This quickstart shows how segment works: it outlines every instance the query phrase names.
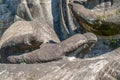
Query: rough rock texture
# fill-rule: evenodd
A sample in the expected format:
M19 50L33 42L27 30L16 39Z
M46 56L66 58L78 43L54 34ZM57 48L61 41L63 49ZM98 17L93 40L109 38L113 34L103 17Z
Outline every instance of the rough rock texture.
M24 62L29 63L44 62L48 62L61 59L64 56L70 53L76 54L76 57L79 57L79 54L82 54L82 52L84 57L86 51L86 54L92 46L93 48L93 45L97 42L97 38L94 34L90 33L86 33L82 35L80 34L73 35L73 36L59 43L49 43L43 44L39 47L41 48L30 52L19 55L13 56L15 55L11 55L7 57L8 61L8 62L13 63L19 63ZM8 51L6 54L6 56L8 52L9 53ZM6 53L1 53L4 54ZM0 56L3 57L5 56Z
M120 62L119 64L120 56L120 48L117 49L104 55L98 57L85 59L75 59L74 61L70 61L65 58L62 60L48 63L38 64L5 64L0 64L0 79L3 80L81 80L79 79L86 80L120 80Z
M1 41L0 46L3 46L1 45L6 44L13 40L12 38L16 39L15 38L17 37L31 34L35 36L36 37L38 37L36 38L44 42L45 44L45 42L49 42L51 40L52 41L53 39L53 42L59 42L59 40L53 29L54 28L52 28L44 21L38 22L40 21L19 21L15 23L8 29L7 29L1 38Z
M119 18L120 11L119 13L120 8L119 4L120 4L119 0L90 0L84 1L86 0L70 0L70 2L68 4L69 7L67 8L71 8L68 10L72 10L73 18L70 18L70 21L71 19L74 23L76 27L77 25L76 26L75 22L78 22L81 28L82 27L85 29L76 29L79 30L81 34L83 30L88 31L90 31L94 33L99 37L98 40L97 44L96 45L88 55L86 55L86 57L90 57L92 56L99 55L103 54L112 50L111 45L107 45L109 44L114 40L116 41L120 39L120 37L119 33L120 29L119 25L120 17Z
M67 17L63 16L64 18L64 19L62 18L63 13L65 13L65 10L62 9L65 9L61 7L63 7L68 5L69 0L65 0L64 3L68 2L66 3L68 4L63 4L63 2L60 2L63 0L36 0L38 1L30 0L20 0L20 2L18 6L16 15L25 20L37 20L41 21L42 20L46 21L47 24L51 26L49 27L53 27L59 38L62 40L67 38L73 34L74 34L74 30L77 29L74 25L75 28L72 30L71 28L72 22L71 20L71 25L68 26L70 27L65 27L69 25L67 24L66 23L68 22L69 23L69 21L68 21L69 19L64 23L65 19L64 21L65 18L67 19ZM68 11L67 13L69 13ZM72 18L71 16L70 18ZM61 17L62 19L60 19ZM60 9L61 8L61 11Z
M2 22L5 18L5 22L10 22L6 24L4 24L2 23L1 25L9 25L14 22L13 17L16 21L16 19L21 20L25 20L29 21L33 20L37 20L42 21L40 20L45 20L47 24L54 28L56 32L60 39L65 39L73 34L78 33L82 33L85 31L80 26L81 24L87 31L91 31L97 34L104 35L111 35L118 34L120 30L119 29L119 7L119 0L114 0L116 1L110 0L103 1L99 0L88 0L88 3L87 1L73 0L36 0L38 1L30 0L6 0L2 1L2 0L1 1L0 7L1 5L2 7L1 11L4 12L7 8L7 14L2 15L1 18ZM71 9L70 5L68 6L70 3L73 9ZM76 19L75 17L79 18L77 17L78 15L80 19ZM80 24L79 26L78 22L80 20ZM77 14L75 13L80 12ZM86 14L89 13L91 14ZM73 14L74 12L74 16ZM87 13L84 13L85 12ZM60 18L62 19L59 19ZM105 27L106 26L108 27Z
M5 15L1 15L5 17L8 16L6 20L5 21L9 20L9 15L13 16L16 17L9 22L12 22L18 20L30 20L28 21L35 20L39 20L37 21L45 20L46 23L55 30L61 40L65 39L70 36L76 33L84 33L84 30L95 32L96 34L105 35L111 35L118 34L120 30L119 27L119 12L119 5L120 0L86 0L88 1L82 0L73 0L76 2L72 3L71 2L71 6L67 4L69 4L69 0L18 0L21 1L15 0L0 0L0 6L6 4L4 5L8 7L7 8L8 12L12 13L12 15L11 14L4 16ZM26 64L22 65L6 64L0 64L0 79L3 80L49 80L78 80L82 79L83 80L120 80L120 68L119 62L120 52L120 48L117 49L112 51L101 56L93 58L85 59L79 59L72 61L68 61L67 59L58 61L41 64ZM110 51L108 45L105 46L104 41L100 38L103 38L100 36L99 42L95 45L95 51L97 47L98 52L96 50L95 53L98 53L103 51L106 50L107 52ZM27 40L28 39L31 41L37 39L33 36L28 36ZM14 37L9 43L11 46L11 41L15 42L14 41ZM120 36L116 36L116 38L120 39ZM80 25L82 25L85 29L81 28ZM109 39L113 39L112 35ZM95 14L99 13L99 16ZM75 18L77 17L76 16L82 16L80 17ZM95 29L95 31L91 29L91 28ZM3 8L5 11L6 7ZM101 31L99 33L99 30L103 30ZM78 21L80 22L79 26ZM78 20L80 20L81 20L82 24L81 22ZM6 25L4 24L2 23L2 25ZM76 13L79 12L80 14ZM19 40L22 41L22 39ZM93 53L93 51L90 52ZM70 11L72 10L73 12ZM58 19L61 18L60 20ZM18 38L17 36L16 39Z
M35 19L39 20L43 20L47 22L47 24L49 24L52 28L53 24L51 24L53 20L52 16L52 12L51 7L52 9L51 4L52 6L51 2L52 4L52 0L36 0L38 1L32 0L20 0L20 2L17 9L17 15L22 18L26 20L35 20Z
M106 0L105 2L100 0L88 0L88 3L87 1L73 0L36 0L38 1L30 0L5 0L0 2L3 4L0 4L1 6L3 5L7 6L7 10L8 8L10 15L6 14L10 17L4 18L5 20L10 22L7 24L11 24L14 20L8 18L13 18L13 16L15 20L19 17L18 21L19 20L21 20L21 19L29 21L33 20L37 20L42 21L40 20L45 20L47 24L54 28L56 32L60 39L65 39L73 34L78 33L82 33L85 31L80 26L81 24L87 31L91 31L97 34L102 35L111 35L118 34L120 30L119 29L119 7L119 0L111 1L113 0ZM72 10L70 6L67 5L70 3L73 9ZM79 20L74 17L79 16ZM80 20L80 24L79 26L78 22ZM79 12L79 14L75 14L78 12ZM5 16L3 15L3 17L7 17ZM5 10L4 7L3 9ZM91 14L86 14L89 13ZM2 17L1 19L3 20ZM74 16L73 14L74 12ZM6 25L5 23L4 25ZM85 12L87 13L84 13ZM59 19L60 18L62 19ZM108 27L105 27L106 26Z
M39 48L40 44L50 42L59 42L59 40L53 29L48 26L44 21L42 22L33 21L29 22L25 21L19 21L15 23L9 28L8 28L2 36L1 38L0 45L1 49L0 52L2 56L1 57L3 61L5 57L6 59L6 56L10 56L9 55L21 52L28 51L32 50L37 49Z
M52 0L36 0L38 1L30 0L3 0L5 1L1 0L0 5L0 27L1 27L3 28L0 28L1 29L4 29L3 27L5 27L5 29L10 26L13 22L14 24L14 21L19 20L25 20L29 21L34 20L38 20L42 21L42 20L46 21L47 24L51 27L55 26L53 25L54 21L53 23L52 9L51 11L52 5L51 7ZM3 30L2 33L4 32Z
M71 0L71 3L70 1L69 5L74 15L77 19L77 20L81 26L82 25L87 31L91 31L99 35L109 36L110 35L115 35L120 33L120 23L119 25L120 21L120 1L116 0L112 1L114 0L108 0L104 1L98 0L89 0L85 1L77 0Z

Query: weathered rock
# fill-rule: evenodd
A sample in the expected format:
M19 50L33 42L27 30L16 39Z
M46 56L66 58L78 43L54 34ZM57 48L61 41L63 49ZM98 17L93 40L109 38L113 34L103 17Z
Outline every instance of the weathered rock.
M19 22L14 23L11 27L7 29L1 38L0 44L1 48L0 53L4 55L2 55L3 57L1 58L7 58L4 56L9 56L9 55L21 52L28 50L29 52L29 50L33 50L39 48L39 47L41 43L52 42L59 42L59 40L53 29L47 25L44 21L42 22L32 21L34 22L21 21L17 21Z
M48 24L49 25L54 28L56 32L61 39L65 39L73 34L77 33L81 33L85 31L79 26L82 25L86 30L94 32L97 34L102 35L111 35L118 34L119 32L119 1L117 0L110 2L112 0L108 0L104 2L99 2L99 0L91 0L87 2L79 2L80 1L76 0L73 0L74 1L75 3L71 3L75 6L77 5L76 9L74 8L75 9L70 9L70 7L68 5L70 1L72 2L72 0L61 0L59 4L59 0L56 1L52 0L40 0L36 1L32 0L20 0L20 2L17 0L6 0L1 3L9 6L8 7L9 11L13 14L11 15L14 16L16 15L25 20L37 20L35 19L42 21L40 20L45 20ZM78 12L80 11L80 14L76 14L75 15L75 16L79 15L82 16L78 19L84 18L81 21L80 25L76 22L78 22L72 13L74 13L73 12L77 13L77 10ZM61 8L60 13L59 12L59 8ZM72 10L74 11L72 12L71 10ZM58 19L61 18L61 20ZM75 2L76 1L78 1L78 2ZM83 13L86 12L85 14ZM86 14L89 13L91 14ZM60 25L61 22L61 27ZM77 9L81 9L79 10ZM11 21L13 21L12 19ZM59 29L58 27L59 25ZM62 17L59 17L60 16ZM106 26L108 27L105 27Z
M91 0L83 1L83 2L79 0L71 0L70 4L69 5L74 15L77 19L77 20L81 26L82 25L87 31L91 31L99 35L109 36L110 35L115 35L120 33L120 16L119 18L120 12L120 1L116 0L115 1L109 0L104 1L98 0Z
M30 20L37 20L35 19L42 21L40 20L45 20L47 23L48 24L52 27L53 26L53 22L51 21L53 21L52 12L51 7L52 9L51 4L52 6L51 2L52 4L52 0L36 0L38 1L32 0L20 0L20 4L19 2L17 10L17 15L22 18L29 21Z
M81 80L79 79L86 80L119 80L120 78L120 62L119 64L120 58L120 48L117 49L113 51L103 55L95 58L81 59L76 59L73 61L68 61L68 60L64 58L63 60L52 62L40 64L0 64L0 79L3 80L11 80L9 79L16 80L31 80L29 79L36 80L48 80L46 79L53 80Z
M112 50L109 45L106 44L106 41L109 40L116 39L114 40L120 39L119 30L119 26L115 26L115 25L119 25L119 8L118 10L119 6L115 4L119 4L120 1L118 0L59 0L62 2L60 3L62 12L61 18L64 20L61 20L63 26L61 26L64 34L67 34L67 36L71 35L73 32L73 34L78 33L83 33L87 31L90 31L98 35L99 37L99 39L96 45L92 51L88 52L91 54L86 55L86 57L90 56L89 57L103 54ZM112 13L115 14L106 18L109 18L113 16L118 16L113 18L111 18L111 20L104 22L104 16L105 16ZM105 23L101 24L103 23L98 20L99 18L99 17L98 15L102 15L103 19L100 19ZM118 12L118 14L114 13L114 9L115 11L117 8ZM101 25L97 27L96 23L100 24ZM101 26L104 24L106 24L106 26ZM97 15L98 18L95 18L96 15ZM111 27L113 26L111 24L112 24L116 27ZM78 18L80 19L80 21L77 19ZM71 24L72 23L71 27L69 24ZM96 19L94 22L94 18ZM109 21L110 23L109 25L108 23ZM81 17L78 17L79 15ZM107 9L106 11L104 10ZM105 15L104 14L105 11ZM94 14L95 12L96 14ZM113 23L114 21L114 25ZM78 24L79 22L79 26ZM114 34L115 32L115 36ZM99 2L100 1L102 2ZM107 5L109 6L106 6ZM94 25L96 26L93 26Z
M24 62L28 63L43 62L48 62L61 59L64 56L70 53L72 53L76 54L77 58L79 54L84 53L83 55L85 55L85 50L86 52L89 51L90 48L93 47L93 43L94 45L97 41L97 37L94 34L90 33L86 33L82 35L80 34L73 35L73 36L59 43L54 44L56 43L51 44L53 43L42 44L40 47L41 48L28 53L23 53L25 54L15 56L13 55L8 56L8 62L13 63L19 63Z
M115 50L99 57L88 59L81 59L75 60L72 62L66 60L62 60L48 63L40 64L24 64L26 65L2 64L0 66L0 79L3 80L30 80L30 79L35 80L39 79L42 80L56 80L60 79L69 80L69 79L74 80L81 80L79 79L86 80L119 80L120 78L120 71L119 67L120 67L119 63L120 59L119 60L120 55L119 54L120 50L119 48ZM77 19L73 16L77 14L71 15L71 10L73 10L74 9L69 9L68 4L69 4L69 0L60 0L63 3L60 3L61 9L62 11L59 17L59 0L21 0L22 1L24 1L17 4L13 4L13 3L19 0L0 0L0 4L4 2L6 3L4 4L9 4L8 8L11 13L16 13L20 20L30 20L29 12L32 16L33 20L39 18L40 20L38 21L47 20L46 22L50 25L54 23L54 27L60 37L61 34L63 40L64 39L76 33L83 33L83 28L82 30L79 24L78 26ZM84 2L85 1L81 0L83 3L81 2L74 3L75 5L73 6L75 11L74 10L75 14L80 8L87 10L82 16L86 15L85 16L83 20L87 18L89 19L85 20L86 24L80 23L86 30L95 32L97 34L102 35L111 35L118 34L119 32L119 4L120 0L87 0L92 2L85 2L85 7L83 7ZM98 15L98 21L90 20L89 17L93 19L95 15L91 13L96 13L98 12L103 13L99 16L103 15L101 19ZM32 36L27 36L27 39L31 42L32 40L36 40L36 38L30 34ZM13 38L9 43L11 46L11 41L15 42L14 39L20 37L21 37L20 41L22 42L25 37L18 36L18 37ZM97 25L98 27L99 28L92 26L86 28L85 26L89 25L89 23ZM104 2L97 2L99 1L105 1L105 4L109 5L107 6L109 7L104 7ZM102 33L97 33L101 29L103 30ZM113 12L117 12L113 10L118 10L117 15ZM105 19L106 23L105 27L103 26L104 22ZM82 7L77 7L77 10L75 7L76 5ZM107 14L113 14L111 15L106 17ZM59 23L62 23L61 28L59 24ZM94 31L90 28L97 29ZM94 1L96 1L95 5L93 5ZM108 28L113 30L108 31ZM87 15L88 12L91 16ZM59 18L63 18L60 21ZM112 23L113 27L108 25L111 25ZM100 46L98 43L96 46ZM19 6L22 4L24 6ZM27 18L24 16L27 15ZM97 23L92 23L92 22L96 22ZM76 0L76 1L80 1L80 0ZM118 26L118 27L114 27L114 26ZM16 6L18 5L18 8ZM104 14L105 11L105 15L102 14ZM78 18L81 19L81 18L82 17ZM109 1L114 1L112 2ZM26 3L23 2L28 2ZM27 6L26 8L24 7ZM52 9L57 9L55 10ZM89 20L91 21L86 21ZM105 33L110 33L108 34ZM113 38L112 36L111 39Z
M52 9L51 11L52 7L52 0L42 0L44 1L40 0L36 1L32 0L4 0L3 2L2 0L0 6L4 5L5 5L5 7L3 6L4 7L0 8L0 11L6 10L6 8L9 12L9 14L7 13L6 15L5 13L1 16L0 17L0 21L5 22L3 21L7 22L6 21L9 23L2 23L0 22L0 25L4 26L2 27L6 27L6 24L8 28L14 21L14 16L16 20L16 17L15 16L21 17L18 19L22 18L21 19L29 21L33 20L37 20L42 21L42 20L46 21L46 22L50 27L54 28L53 25L54 27L53 23L55 22L53 22Z

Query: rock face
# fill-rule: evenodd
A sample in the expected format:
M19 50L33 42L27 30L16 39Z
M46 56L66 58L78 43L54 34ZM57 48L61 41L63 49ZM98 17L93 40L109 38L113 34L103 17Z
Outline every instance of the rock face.
M76 59L73 61L69 61L66 59L58 61L48 63L40 64L7 64L0 64L0 73L1 71L0 78L2 80L21 80L40 80L48 80L46 79L53 80L81 80L79 79L86 80L119 80L120 78L120 65L119 61L120 55L120 50L119 48L114 51L110 52L106 54L95 58L87 59Z
M71 0L70 4L69 5L74 15L77 19L77 20L81 26L82 25L87 31L91 31L97 34L97 35L101 35L106 36L119 34L120 32L120 24L119 24L120 19L119 15L120 15L119 9L120 11L120 2L118 0L112 1L114 0L106 0L106 2L99 0L91 0L83 1L83 2L79 0Z
M48 42L59 42L59 40L53 29L48 26L43 20L43 22L31 21L33 22L22 21L18 21L5 31L5 32L1 38L1 40L0 44L1 48L0 53L1 53L3 57L1 57L3 61L4 60L6 59L3 59L7 57L5 56L9 56L9 55L17 53L26 51L26 50L30 51L28 50L33 50L39 48L40 44Z
M1 3L0 6L0 27L3 27L0 29L4 29L4 30L8 27L13 23L14 23L14 19L15 21L18 20L25 20L29 21L36 20L41 20L39 21L43 20L46 21L47 24L51 27L53 27L53 20L51 8L52 8L51 5L52 1L50 0L43 0L45 1L40 0L36 1L32 0L5 0L0 2ZM3 28L4 26L5 28L5 29ZM3 30L2 32L4 32Z
M89 0L85 2L80 1L76 0L56 0L58 1L50 0L40 0L36 1L32 0L5 0L3 1L1 0L1 4L0 4L2 13L4 12L3 16L2 14L1 16L2 24L1 22L1 27L6 27L5 26L9 27L14 21L13 19L15 19L19 17L21 19L29 21L34 20L45 20L47 24L54 28L56 32L60 39L65 39L73 34L78 33L84 33L83 28L80 27L81 24L85 29L85 30L94 32L95 33L101 35L106 35L104 36L119 34L119 4L120 4L118 0L112 1L114 0L108 0L104 2L105 1L97 0ZM79 12L79 14L75 14L78 12ZM5 24L2 22L5 21ZM74 7L70 7L70 5L72 6ZM86 14L89 13L91 14ZM60 20L58 19L61 18ZM56 27L59 26L61 27ZM60 2L60 6L59 4ZM68 5L69 3L69 7ZM76 18L77 16L77 20ZM3 29L5 28L1 28ZM85 12L87 13L84 13ZM62 17L59 17L60 16ZM105 27L106 26L108 27Z
M50 50L48 49L50 49L55 53L55 49L59 50L60 49L55 46L63 45L61 49L60 50L71 52L72 48L74 47L69 47L71 43L69 39L59 43L59 41L55 33L56 32L60 39L61 40L66 39L74 34L79 33L83 33L87 31L90 31L95 33L99 35L104 35L104 36L113 35L119 34L120 28L120 24L119 23L120 19L119 15L120 11L120 1L118 0L89 0L85 1L81 0L0 0L0 21L4 21L6 23L0 22L0 29L4 31L10 25L15 21L23 20L22 21L24 22L16 22L8 29L5 32L1 38L0 44L1 48L1 53L5 58L1 59L5 62L9 55L8 52L10 52L10 54L27 53L36 53L36 54L45 49L46 47L47 49L46 53L47 55ZM98 57L82 59L77 58L72 61L71 60L73 57L70 56L70 60L68 60L68 55L64 56L64 58L60 60L45 63L37 64L0 64L0 79L3 80L60 80L81 80L79 79L86 80L120 80L120 63L119 65L120 57L120 48L119 48ZM8 58L10 62L14 63L21 62L18 60L20 56L11 56ZM103 50L102 48L107 49L109 49L109 47L106 48L106 46L101 48L101 46L101 45L104 46L102 40L98 40L102 43L96 44L97 49L101 49L99 51ZM84 46L83 45L73 51L73 54L78 53L80 52L82 47L83 53L88 50L83 50ZM88 42L91 36L84 35L85 38ZM57 55L57 59L62 57L60 56L62 55ZM51 42L58 42L58 43L49 43L49 39L50 41ZM67 44L67 48L65 50L64 48ZM43 50L39 49L39 45ZM49 55L51 60L52 55ZM44 56L39 59L44 58L44 61L45 60ZM74 40L78 40L80 38L78 38ZM3 54L8 54L8 56L7 56ZM44 30L44 25L46 25ZM56 48L54 48L50 47L52 46ZM26 21L30 21L31 22L26 22ZM72 46L75 45L74 43ZM99 37L102 38L101 36ZM112 36L111 39L113 38ZM65 52L64 55L66 54ZM22 56L25 54L21 55ZM34 56L37 57L39 56Z
M30 0L20 0L20 3L18 4L17 13L18 16L26 20L35 20L35 19L39 20L43 20L47 22L47 24L49 24L52 28L53 24L51 24L53 19L52 18L52 13L51 9L52 7L51 6L52 0L36 0L38 1ZM45 12L47 13L44 13Z
M85 54L85 50L86 52L89 51L90 48L94 46L93 45L97 42L97 38L94 34L90 33L87 33L82 35L80 34L73 35L72 37L71 37L59 43L55 43L51 44L53 43L42 44L40 47L40 49L35 50L31 52L25 53L21 55L16 55L18 56L11 55L6 58L8 58L8 62L13 63L19 63L24 62L29 63L44 62L48 62L61 59L62 58L67 54L72 53L76 54L76 57L78 57L80 53L81 55L83 52L83 57ZM5 54L4 52L3 54Z

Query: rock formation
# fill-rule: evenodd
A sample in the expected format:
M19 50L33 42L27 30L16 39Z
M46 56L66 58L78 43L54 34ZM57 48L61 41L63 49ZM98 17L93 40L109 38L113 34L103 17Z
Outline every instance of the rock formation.
M28 53L23 53L25 54L15 56L13 55L8 56L8 62L13 63L19 63L23 62L28 63L45 62L48 62L61 59L62 57L63 59L63 56L67 54L72 53L76 54L77 58L79 54L83 53L84 56L86 50L86 52L89 51L90 48L94 46L93 45L97 42L97 38L94 34L90 33L86 33L82 35L80 34L73 35L73 36L59 43L46 43L41 45L40 47L41 48Z
M52 80L57 80L61 79L66 80L81 80L79 79L86 80L119 80L120 78L120 62L119 64L120 56L120 48L119 48L115 50L111 52L110 52L98 57L85 59L75 59L74 61L70 61L66 59L48 63L40 64L0 64L0 73L1 71L0 78L2 80L10 80L10 79L14 80L18 79L19 80L24 80L22 79L29 80L47 80L47 79Z
M44 21L42 22L43 21L39 22L35 21L30 22L24 21L19 21L15 23L11 26L11 27L7 29L1 38L0 46L1 48L0 52L2 55L2 60L6 60L3 58L5 58L10 55L13 54L26 51L37 49L39 48L40 44L48 42L59 42L59 40L53 29L48 26Z
M120 6L119 8L120 2L116 0L115 0L113 4L113 0L108 0L104 1L98 0L86 0L89 2L83 1L83 2L79 0L71 0L71 3L70 1L69 5L74 15L77 19L77 20L81 26L82 25L87 31L91 31L97 34L97 35L101 35L106 36L115 35L120 33L120 23L119 25L120 21L119 23L120 18L119 16L120 14L119 9L120 11Z
M0 79L3 80L48 80L46 79L53 80L108 80L120 80L120 63L119 65L120 58L119 60L120 54L120 48L112 50L106 43L106 40L112 39L111 40L116 43L117 38L118 39L120 39L119 32L120 34L120 23L119 25L120 17L119 18L120 10L120 1L118 0L0 0L0 21L4 21L7 23L0 23L0 30L4 30L2 32L7 28L8 28L4 33L1 39L0 43L2 48L1 47L2 56L4 56L6 62L7 57L2 54L3 53L8 54L9 58L7 59L13 63L17 63L17 59L21 64L0 64ZM44 51L44 49L49 50L49 48L54 52L56 48L58 49L56 46L69 42L68 38L77 33L83 34L84 33L89 31L92 32L98 35L99 35L98 41L94 48L90 51L88 55L93 55L92 58L86 58L82 59L78 58L73 60L70 60L74 58L70 56L72 55L68 55L67 56L68 52L65 57L64 55L57 55L57 59L62 57L63 56L62 59L55 61L48 62L39 64L26 64L24 58L21 63L18 59L18 58L27 54L21 54L24 53L28 53L27 55L38 52L38 53ZM70 52L70 54L82 53L86 52L88 48L84 50L83 48L85 47L82 45L74 51L72 51L73 53L69 50L69 46L65 50ZM38 38L40 37L39 33L41 29L46 31L42 31L47 35L49 35L49 31L53 31L52 35L46 37L46 38ZM47 29L43 29L37 28L39 25L43 25L44 24L46 24ZM15 22L13 21L18 21L21 20L26 24L23 24L19 22ZM25 25L25 26L29 25L29 29L27 31L27 27L21 26L21 25ZM19 24L17 23L21 24L17 27L13 27L13 25ZM101 56L95 57L95 55L99 54L100 51ZM9 52L15 56L9 56L8 52ZM33 29L32 23L37 27ZM83 35L87 37L88 40L91 36ZM18 32L18 28L22 33L23 31L23 35L19 32ZM14 23L9 29L8 27L13 23ZM65 45L60 50L64 50ZM49 40L50 39L52 39L52 41L49 42ZM57 42L58 43L50 43L51 42L55 42ZM14 55L19 55L20 53L20 56L16 56ZM43 37L46 36L42 34ZM47 41L43 39L48 39ZM60 43L59 39L62 41ZM50 55L49 54L51 60L52 59ZM31 22L26 22L26 21L30 21ZM58 39L57 37L58 36L60 38ZM38 34L36 33L38 30ZM57 33L57 36L56 35L55 32ZM112 40L115 38L116 40ZM40 21L42 24L39 23ZM82 52L79 51L83 50ZM11 35L8 34L11 33ZM79 54L76 55L79 56ZM3 11L6 10L5 12ZM13 30L14 32L11 31ZM53 41L56 40L58 41ZM48 50L46 53L47 54Z

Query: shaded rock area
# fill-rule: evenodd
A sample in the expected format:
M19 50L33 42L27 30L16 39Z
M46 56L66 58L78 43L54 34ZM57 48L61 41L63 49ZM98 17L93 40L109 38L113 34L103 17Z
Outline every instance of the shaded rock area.
M13 18L12 14L7 7L7 5L3 4L1 4L0 7L0 29L2 32L1 31L1 35L3 31L4 33L4 30L8 28L13 22L14 16Z
M12 24L14 23L14 16L15 16L18 3L18 0L0 0L0 37L6 29Z

